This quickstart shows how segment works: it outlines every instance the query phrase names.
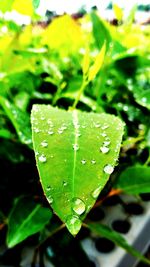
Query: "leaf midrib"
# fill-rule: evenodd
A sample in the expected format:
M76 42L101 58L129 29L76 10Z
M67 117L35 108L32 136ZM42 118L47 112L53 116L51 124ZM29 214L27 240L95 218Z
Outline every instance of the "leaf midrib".
M78 124L78 120L77 111L75 110L72 112L73 122L75 134L74 137L74 141L73 145L76 145L74 146L78 145L78 134L77 136L78 130L77 126ZM74 188L75 182L75 177L76 165L77 151L75 148L74 153L73 164L73 168L72 183L72 198L76 197L75 196Z

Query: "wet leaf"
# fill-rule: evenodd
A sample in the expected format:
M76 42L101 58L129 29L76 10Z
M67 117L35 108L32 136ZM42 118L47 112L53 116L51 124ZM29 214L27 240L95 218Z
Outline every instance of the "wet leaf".
M105 225L103 225L99 223L89 223L88 226L91 230L97 234L106 238L107 238L112 241L117 245L124 249L129 253L135 257L146 263L150 265L150 261L143 256L136 250L131 246L130 246L124 238L123 236L116 232L111 229Z
M143 166L137 165L139 166L135 166L129 167L122 172L118 178L114 187L122 190L127 193L132 194L149 193L150 191L150 167Z
M68 229L73 235L77 234L81 227L81 222L90 210L107 181L110 175L113 171L117 161L123 132L123 124L120 119L112 115L103 114L86 113L75 110L73 111L66 111L51 107L50 105L34 105L32 111L31 117L33 137L33 142L37 165L39 172L43 189L49 203L52 207L54 211L66 225Z
M8 225L7 244L9 248L10 248L16 245L24 240L31 235L32 235L38 232L43 229L43 228L48 222L51 219L52 215L51 211L47 208L45 208L40 205L36 203L31 199L27 197L25 197L17 200L10 214L8 221Z

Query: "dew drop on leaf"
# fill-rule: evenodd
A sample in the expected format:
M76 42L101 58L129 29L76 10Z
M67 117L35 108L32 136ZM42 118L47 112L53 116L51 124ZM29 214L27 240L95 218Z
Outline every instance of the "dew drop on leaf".
M114 171L114 167L112 165L108 164L106 165L105 165L104 169L103 169L105 173L110 174Z
M53 198L50 196L47 197L49 204L52 204L53 202Z
M41 131L37 128L35 128L33 130L35 133L39 133Z
M79 150L79 148L78 144L73 144L73 148L75 151Z
M64 130L63 130L62 126L61 128L59 128L57 132L59 133L57 134L62 134Z
M47 188L47 191L49 191L51 190L51 186L47 186L46 190Z
M92 193L92 196L95 200L97 198L101 191L102 187L100 185L99 187L95 189Z
M73 207L72 205L73 210L76 214L80 215L85 212L85 204L81 199L77 198L76 198L74 199L73 200Z
M106 137L108 135L105 133L101 133L101 136Z
M84 159L80 161L82 162L81 163L84 165L86 164L86 160Z
M63 181L63 186L67 186L67 182L65 181Z
M107 125L105 125L100 128L103 130L104 130L108 128L110 126Z
M92 159L94 160L91 160L91 164L94 164L92 165L96 164L96 160Z
M101 125L99 123L95 123L94 125L96 128L100 128Z
M44 163L45 162L47 161L46 157L43 153L40 157L39 155L39 158L38 158L40 162Z
M104 154L108 153L109 152L109 148L105 146L101 146L103 147L100 147L100 151Z
M49 135L53 135L55 133L53 131L49 130L48 133Z
M41 142L41 146L44 147L48 147L48 142L45 140Z
M110 141L105 141L103 142L104 146L106 146L110 145Z
M72 235L76 235L79 231L81 227L82 224L80 220L77 216L73 215L71 215L67 217L66 224L68 228Z

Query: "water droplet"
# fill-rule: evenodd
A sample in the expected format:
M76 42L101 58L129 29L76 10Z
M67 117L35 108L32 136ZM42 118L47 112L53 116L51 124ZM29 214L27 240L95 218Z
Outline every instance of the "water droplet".
M97 198L100 193L102 189L102 186L99 186L99 187L95 189L92 193L92 196L95 200Z
M35 154L36 156L40 154L39 153L38 151L35 151Z
M91 160L91 162L93 165L96 164L96 160L92 159L94 160Z
M51 190L51 186L48 185L46 189L48 190L46 191L50 191Z
M48 198L49 205L50 204L54 203L53 202L53 199L50 195Z
M109 152L109 148L105 146L101 146L103 147L100 147L100 151L105 154Z
M108 164L103 168L105 169L103 169L105 173L110 174L114 171L114 167L112 165Z
M67 182L65 181L63 181L63 186L67 186Z
M50 118L49 120L48 118L47 123L52 126L53 124Z
M78 214L79 215L81 215L85 210L85 206L84 202L80 199L79 198L75 198L74 200L73 198L73 208L74 212Z
M49 130L48 133L49 135L53 135L55 133L51 130Z
M64 125L61 127L62 130L66 130L67 128L68 127Z
M45 119L45 117L42 116L41 119L43 122Z
M37 133L41 132L40 131L38 128L34 128L34 132Z
M106 133L101 133L100 135L104 137L108 136L107 135Z
M40 157L39 155L39 158L38 158L40 162L44 163L45 162L47 161L46 157L43 153Z
M45 140L41 142L41 146L44 147L48 147L48 142Z
M124 111L128 111L128 109L129 109L127 105L124 105L123 108Z
M76 235L79 231L81 228L82 223L81 223L80 219L76 216L75 215L72 215L68 216L66 221L66 225L68 229L72 235Z
M75 151L79 150L79 148L78 144L73 144L73 148Z
M84 159L80 161L82 162L81 163L84 165L86 164L86 160Z
M110 145L111 142L109 141L105 141L103 142L104 146L106 146Z
M145 97L144 97L141 99L143 103L146 103L147 102L147 98Z
M78 137L82 136L81 135L79 132L75 135Z
M100 123L96 123L93 125L97 128L100 128L101 124Z
M100 128L103 130L104 130L108 128L110 126L107 125L105 125Z
M59 128L57 132L59 133L57 134L62 134L63 132L62 128L61 128L60 129Z

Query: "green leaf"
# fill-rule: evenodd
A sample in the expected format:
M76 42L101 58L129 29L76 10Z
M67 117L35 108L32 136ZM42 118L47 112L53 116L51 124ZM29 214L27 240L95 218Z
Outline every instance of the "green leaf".
M32 111L31 117L33 137L33 143L37 165L45 195L47 198L54 211L66 225L68 229L73 235L77 234L81 227L81 222L90 210L114 169L119 152L123 131L123 124L120 119L112 115L104 114L85 113L76 110L70 111L66 111L51 107L50 105L34 105Z
M15 128L21 142L24 144L31 146L32 142L31 137L30 123L29 118L26 113L25 113L18 108L14 105L11 103L6 99L2 97L0 97L0 104L4 110L8 117L11 121L14 127Z
M40 0L32 0L33 6L36 10L38 8L40 4Z
M112 41L110 33L106 26L106 21L104 24L104 21L94 12L91 13L91 18L93 26L93 35L95 39L96 45L99 48L97 49L101 49L105 41L106 41L106 47L107 49L105 50L108 50L111 40Z
M143 87L142 89L141 87L139 91L135 86L134 92L135 91L134 97L135 97L136 102L142 106L143 106L150 110L150 89L144 90L143 91Z
M43 228L48 222L51 219L52 215L51 211L47 208L45 208L40 205L36 203L31 199L27 197L25 197L17 200L10 214L8 221L7 246L10 248L16 245L24 240L31 235L32 235L38 232L43 229Z
M122 190L128 193L132 194L149 193L150 191L150 167L142 166L138 165L140 166L135 166L129 167L122 172L118 178L114 187Z
M8 139L11 139L13 136L11 132L9 130L5 129L0 129L0 137Z
M121 8L116 4L113 4L113 10L118 21L122 21L123 17L123 12Z
M104 60L106 49L106 44L105 41L99 53L96 58L95 63L94 61L93 67L92 65L89 71L88 80L89 82L93 80L94 80L95 77L100 70L102 66Z
M140 254L140 253L127 243L127 241L118 233L112 230L108 227L104 225L95 223L88 223L88 226L91 230L97 234L107 238L112 241L117 245L121 247L127 251L129 253L135 257L150 265L150 261Z

